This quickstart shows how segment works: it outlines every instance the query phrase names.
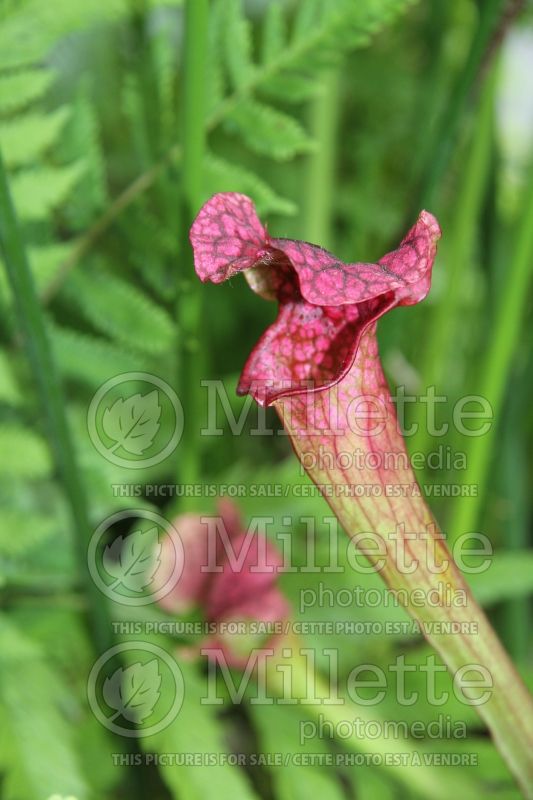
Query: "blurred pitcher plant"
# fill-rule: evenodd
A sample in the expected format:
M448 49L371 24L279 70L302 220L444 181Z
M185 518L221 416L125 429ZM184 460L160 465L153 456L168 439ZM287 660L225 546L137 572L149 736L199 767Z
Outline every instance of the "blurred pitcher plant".
M173 527L178 530L183 547L182 556L183 564L179 564L180 580L159 601L160 606L170 614L187 615L199 610L209 627L209 636L200 642L196 650L182 651L182 655L192 657L201 653L220 651L227 663L235 667L246 666L252 647L270 647L275 643L270 636L254 635L251 630L261 628L268 632L271 626L285 621L290 615L289 604L276 583L282 564L282 557L267 538L261 534L250 536L242 522L238 509L230 500L219 500L217 517L203 517L194 513L183 514L175 520ZM157 574L158 585L165 586L174 567L176 555L171 537L166 537L162 545L161 566ZM231 622L239 622L239 632L244 628L250 629L249 635L231 635ZM263 623L260 627L252 623Z
M250 679L255 681L258 692L252 703L272 703L274 698L289 704L300 703L306 716L326 719L334 732L352 700L338 697L338 687L324 675L317 674L314 659L309 658L309 649L293 622L292 610L277 580L285 567L282 555L264 533L245 525L236 506L230 500L219 500L217 515L182 514L174 520L172 528L178 531L183 546L177 555L171 535L163 540L157 579L160 588L166 586L178 560L179 580L157 602L169 614L188 619L200 620L202 633L186 644L181 644L176 651L178 661L208 658L212 673L219 668L228 682L229 694L240 702ZM409 790L431 800L448 800L450 791L456 791L469 800L477 797L479 787L464 776L446 768L446 781L441 768L421 763L419 754L425 752L424 746L407 738L390 739L380 736L355 733L341 743L355 752L374 756L386 751L398 758L380 761L380 765ZM353 703L352 713L367 724L381 722L374 709Z

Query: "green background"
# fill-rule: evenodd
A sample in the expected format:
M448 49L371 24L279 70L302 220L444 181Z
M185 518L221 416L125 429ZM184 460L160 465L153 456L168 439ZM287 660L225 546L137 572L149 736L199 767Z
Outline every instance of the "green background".
M528 550L531 520L532 361L528 341L533 234L532 129L533 17L530 4L492 0L253 0L191 0L189 4L159 0L3 0L0 10L0 146L17 219L11 215L4 186L0 214L4 268L0 274L0 697L0 796L6 800L44 800L54 794L79 798L297 798L319 793L327 799L417 797L415 779L399 781L380 768L304 766L116 767L111 756L130 747L98 724L86 700L87 675L98 657L116 638L104 616L105 601L87 575L87 539L106 517L123 509L150 508L170 518L183 511L213 512L215 486L281 485L282 497L254 497L249 487L239 502L244 516L272 515L274 532L290 514L296 563L305 560L305 515L317 518L319 558L327 559L327 507L321 499L300 497L299 485L306 485L285 436L251 436L257 417L252 405L240 435L233 435L220 410L221 436L200 436L207 419L207 392L200 380L223 380L235 416L246 406L233 392L245 358L276 312L237 278L221 286L201 286L195 277L186 233L200 204L216 191L243 191L254 199L272 234L317 242L347 261L375 261L399 242L422 207L437 215L443 230L431 293L423 305L390 313L379 325L382 358L391 386L421 396L429 385L447 399L438 405L438 421L451 423L454 405L464 396L481 395L493 408L494 422L487 436L464 436L452 427L438 441L422 431L407 442L411 453L464 454L466 469L444 463L417 471L422 486L465 485L476 487L475 496L430 497L430 504L448 536L482 530L495 546L492 565L471 583L526 679L532 675L528 638L533 556ZM172 455L151 467L133 470L102 457L87 434L87 411L96 391L109 379L132 371L161 377L178 395L186 418L182 441ZM182 662L187 694L181 713L162 734L139 743L148 752L309 752L297 741L302 708L225 703L220 707L203 706L205 664ZM441 715L467 724L468 738L427 740L423 745L438 752L476 753L479 766L439 771L440 797L457 788L503 799L520 796L475 713L451 701L436 710L422 697L415 707L400 707L390 694L375 712L381 719L428 721ZM367 662L387 667L402 652L415 664L430 655L420 637L307 635L306 643L320 655L326 647L338 648L341 684L354 665ZM299 593L323 580L335 592L353 589L355 575L299 573L282 576L281 585L302 620L384 621L406 617L388 607L326 606L299 613ZM155 497L146 486L203 486L204 498ZM167 619L160 610L119 606L106 609L118 620ZM345 740L313 740L311 752L354 753ZM174 421L166 401L159 431L162 441ZM408 406L408 422L423 420L424 404ZM152 640L172 652L182 639L158 637ZM139 485L135 496L119 496L112 486ZM381 586L375 576L355 576L362 586ZM20 232L33 280L24 274ZM266 419L277 430L273 412Z

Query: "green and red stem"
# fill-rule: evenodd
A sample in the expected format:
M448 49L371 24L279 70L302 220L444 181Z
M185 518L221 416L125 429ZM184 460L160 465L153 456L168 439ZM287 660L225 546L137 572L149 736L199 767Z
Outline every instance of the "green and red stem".
M489 671L492 683L489 699L476 708L527 797L533 797L533 700L482 610L477 604L454 561L431 513L422 496L409 462L386 381L380 366L374 325L363 335L351 370L338 384L327 391L303 393L279 399L275 405L300 460L317 486L331 487L334 491L325 492L326 499L348 535L372 534L358 539L358 547L376 567L391 590L398 591L408 613L421 624L427 638L453 673L468 665L479 665ZM439 590L443 582L468 597L466 606L428 605L421 609L410 601L408 592ZM461 623L468 634L433 630L426 623ZM416 569L404 573L398 563L397 548L404 546L406 566L416 564ZM360 455L357 467L341 468L356 451ZM438 569L447 564L442 573L428 567L428 546L434 549L432 562ZM372 464L379 462L382 466L359 468L364 459ZM387 487L405 487L405 495ZM356 487L369 491L351 491Z

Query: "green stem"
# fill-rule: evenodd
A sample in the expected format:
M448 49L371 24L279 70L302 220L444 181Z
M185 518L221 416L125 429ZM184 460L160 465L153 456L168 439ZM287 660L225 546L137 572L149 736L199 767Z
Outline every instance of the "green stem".
M195 215L202 198L203 178L203 164L206 140L206 114L207 102L206 98L208 19L209 5L208 0L187 0L185 20L186 25L185 34L184 67L185 82L184 87L184 119L183 140L185 156L183 166L183 182L186 199L191 214Z
M434 138L429 134L442 116L442 111L449 92L449 87L453 80L453 65L450 61L450 56L447 37L442 33L455 25L455 8L445 0L438 0L427 7L428 17L427 24L423 32L424 41L427 51L427 62L422 65L418 95L414 105L411 123L413 131L417 131L416 147L411 159L412 172L420 184L423 169L427 167L430 146L435 146ZM424 125L420 126L420 120L424 120Z
M203 168L206 139L206 78L209 0L187 0L185 11L184 85L183 162L183 184L184 204L182 242L188 243L188 230L203 200ZM195 278L192 251L186 244L188 256L183 260L187 271L185 278L180 277L178 300L178 318L182 340L180 373L185 416L185 427L179 454L179 477L181 483L194 484L200 480L200 411L202 399L200 389L201 380L205 373L202 356L205 351L201 343L203 320L203 291Z
M65 413L65 404L44 321L27 258L22 236L11 197L2 158L0 153L0 246L24 335L28 356L38 389L43 413L46 418L51 449L70 507L76 533L75 542L80 571L84 579L86 591L90 601L89 613L95 644L101 652L111 645L111 629L106 602L89 575L87 561L87 546L91 533L86 497Z
M489 492L492 486L493 497L501 497L497 527L500 532L499 544L509 551L525 551L529 543L529 484L528 443L524 433L524 422L527 418L529 406L529 392L527 358L525 369L516 371L507 389L505 405L499 440L502 444L489 480ZM492 169L491 184L487 193L485 216L483 229L484 261L491 264L490 299L491 318L498 305L501 288L506 281L507 263L501 256L509 246L508 236L502 234L497 205L498 176L501 172L501 156L496 149ZM497 614L497 619L502 638L516 662L525 663L528 654L531 613L529 598L521 595L507 600ZM521 361L521 355L527 344L523 342L516 356L517 363ZM485 509L486 518L492 509Z
M480 368L480 381L476 393L488 400L492 408L493 420L500 420L505 392L513 362L513 355L519 341L525 307L528 300L528 291L533 265L533 172L529 180L523 216L516 240L516 246L508 268L500 299L493 323L490 327L491 335L484 352ZM475 529L484 497L484 492L493 449L496 427L495 422L484 436L470 437L465 448L468 467L467 481L479 487L476 497L458 497L454 506L449 526L450 535L454 537Z
M493 141L492 136L496 71L485 87L456 206L456 211L446 260L447 268L445 294L431 316L431 325L425 345L420 384L423 392L430 386L435 386L439 395L440 383L454 348L454 338L464 289L465 275L471 264L475 238L489 172ZM428 452L432 445L432 438L428 432L424 418L425 406L419 401L416 407L415 421L419 428L410 441L411 452Z
M310 114L310 131L317 144L317 149L308 159L307 186L305 209L304 239L319 243L328 250L332 248L331 230L334 184L335 162L339 113L340 73L338 69L327 71L322 81L321 92L311 105Z
M485 0L481 5L479 25L471 45L470 51L464 68L457 80L442 117L428 146L424 172L425 178L421 196L423 207L431 208L435 194L446 172L457 136L464 110L466 106L473 86L481 69L487 63L487 56L492 55L490 45L498 38L500 26L508 24L511 15L506 13L508 5L507 0ZM521 3L515 3L514 13L518 13Z
M502 488L502 494L506 511L504 524L505 536L504 543L507 551L525 551L528 546L528 499L529 495L528 476L528 460L527 443L523 435L521 422L527 412L522 396L512 390L516 387L510 386L509 401L505 416L501 456L498 460L499 469L494 483ZM502 622L501 629L502 637L510 652L517 661L525 661L529 649L530 613L529 599L525 596L509 599L504 606L501 617Z

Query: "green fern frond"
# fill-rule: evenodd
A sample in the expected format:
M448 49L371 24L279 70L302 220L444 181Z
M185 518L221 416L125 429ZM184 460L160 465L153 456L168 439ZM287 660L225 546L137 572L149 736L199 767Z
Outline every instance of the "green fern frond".
M49 475L52 467L49 451L45 441L39 436L27 428L13 424L1 424L0 429L0 452L4 455L0 461L0 474L20 478L41 478Z
M66 216L74 230L81 230L86 228L97 213L102 211L108 198L105 163L100 140L100 129L88 82L83 80L78 88L74 102L71 108L71 115L56 153L62 162L71 163L81 156L86 167L78 183L77 190L70 198L65 210Z
M83 408L77 426L71 415L71 424L74 430L79 430L80 436L84 434L87 441L78 440L78 461L83 472L86 486L91 498L91 517L95 528L104 519L122 509L138 509L158 511L156 507L152 505L142 492L137 495L128 492L132 483L155 483L160 478L161 472L157 473L157 467L146 470L137 470L133 481L131 470L126 467L120 467L101 457L87 437L87 409Z
M219 0L215 0L210 9L209 21L208 42L207 62L206 66L207 80L206 94L207 98L207 111L212 113L223 100L226 89L226 76L223 68L224 60L224 25L225 5Z
M285 160L293 158L297 154L309 152L314 148L314 143L297 120L281 112L257 102L248 100L239 104L228 116L227 126L235 126L249 147L255 152L268 155L277 160Z
M56 518L36 513L29 513L25 510L2 508L0 512L0 556L14 557L43 543L51 538L57 530L58 522Z
M293 32L294 41L297 42L303 40L315 29L320 27L323 22L323 18L326 12L326 6L323 0L306 0L306 2L299 4L294 23ZM338 5L337 0L330 0L330 10L333 10L336 4Z
M303 75L296 73L285 72L283 75L278 75L267 79L261 86L261 93L270 98L280 100L286 103L302 103L315 98L320 90L320 86L317 81Z
M280 196L272 189L258 176L242 167L233 164L211 155L205 159L205 191L206 197L217 191L239 192L250 195L254 200L260 213L264 214L275 213L283 215L294 215L298 209L293 202Z
M11 168L31 164L57 141L70 114L69 106L63 106L48 114L37 112L32 112L4 122L0 130L0 142L6 163Z
M11 114L24 108L46 94L55 79L55 72L49 68L36 68L5 74L0 77L0 115Z
M57 241L50 244L30 246L28 249L28 253L30 264L36 287L38 292L42 293L53 281L62 264L71 252L74 242L70 241L65 242Z
M0 29L0 69L9 69L42 61L53 46L63 37L89 27L100 22L115 20L129 12L126 0L94 0L94 2L70 2L70 0L59 0L53 3L44 3L40 0L29 0L18 4L13 12L6 16Z
M274 2L267 7L262 33L262 64L266 66L277 61L282 55L289 42L287 26L284 11L280 2ZM292 103L300 103L313 98L317 93L318 88L316 81L297 73L284 72L282 76L275 76L268 79L261 85L261 92L272 98ZM311 6L305 3L300 6L300 14L309 12Z
M211 707L201 702L206 690L203 677L192 664L182 659L180 666L185 685L183 704L176 719L148 739L141 737L139 744L149 752L171 753L227 753L223 725ZM225 760L218 759L208 771L192 767L186 763L162 767L161 776L167 785L172 798L201 798L205 800L217 800L221 798L235 798L239 800L252 800L257 796L242 771L232 766ZM175 691L172 680L163 675L160 686L161 696L167 699L174 697Z
M118 225L119 230L129 242L129 259L132 265L141 277L144 284L162 300L166 303L174 299L176 294L175 267L176 260L179 256L180 243L173 229L162 225L150 204L145 198L140 198L126 219L119 220Z
M279 0L275 0L266 8L265 19L263 25L261 47L261 57L264 64L268 63L278 57L286 45L287 39L287 27L284 12L281 4Z
M281 80L286 74L317 80L324 66L338 60L344 53L367 44L373 35L389 24L417 0L367 0L361 3L350 0L311 0L301 5L292 33L283 50L275 57L259 65L251 63L249 59L250 50L245 45L247 38L241 31L247 30L245 18L239 0L231 0L226 30L233 30L235 48L231 47L231 38L227 36L226 58L228 69L231 73L238 71L238 80L233 81L234 93L226 98L212 114L210 121L211 128L224 120L242 100L270 86L275 80L281 90Z
M2 502L7 511L0 513L2 528L0 535L0 584L15 587L40 587L53 592L71 589L79 585L79 572L75 562L70 517L64 498L51 479L32 486L28 485L25 492L20 493L18 489L21 479L12 481L12 487L4 481Z
M65 259L71 251L73 244L72 242L58 242L60 241L45 245L28 245L28 254L30 265L35 283L38 293L42 293L53 281ZM10 288L4 263L0 257L0 294L10 295Z
M158 92L160 103L160 116L159 123L162 133L163 142L171 143L174 130L175 116L175 101L174 97L176 68L176 48L164 31L160 33L152 39L155 66L157 71Z
M3 14L0 36L0 69L10 69L43 61L52 47L65 37L103 23L113 23L125 18L131 13L131 3L127 0L92 0L88 2L72 2L72 0L56 0L52 3L47 3L40 0L16 0ZM146 4L152 8L182 5L183 0L149 0ZM5 10L0 6L0 14Z
M64 549L56 548L53 537L50 541L44 541L42 547L36 546L17 555L8 557L0 555L0 585L19 589L42 590L55 593L72 591L79 587L79 574L71 558ZM55 547L50 547L53 542Z
M47 662L40 648L4 615L0 615L0 751L0 771L3 775L2 795L5 800L40 800L56 792L67 795L74 794L81 800L85 800L90 794L74 747L73 730L60 710L66 697L71 701L68 688Z
M169 315L149 297L122 279L96 267L89 272L79 271L72 273L65 286L65 292L87 320L112 339L142 353L156 354L167 351L173 346L175 339L175 327Z
M128 73L125 77L121 92L121 108L126 120L131 149L135 155L135 160L143 167L147 169L151 163L150 152L150 147L147 135L146 124L142 102L141 92L138 79L135 75Z
M141 371L146 367L146 363L136 355L120 348L106 340L55 325L50 325L49 330L51 342L60 370L64 376L84 384L94 389L99 386L112 376L131 371Z
M287 35L283 9L280 3L271 3L265 16L260 61L254 62L250 22L247 18L242 0L215 0L210 30L211 70L215 76L211 82L209 98L219 96L223 88L223 73L227 73L232 92L224 97L210 113L207 127L212 130L222 123L228 132L235 131L242 137L250 150L282 162L313 149L313 143L297 118L263 103L261 97L273 98L286 103L300 103L311 98L321 90L323 69L353 49L367 43L380 28L384 27L416 0L369 0L363 3L355 3L351 0L309 0L299 5L292 31ZM269 211L291 213L294 207L279 198L273 190L251 173L216 160L207 160L205 182L209 191L242 191L250 194ZM222 38L221 56L217 55Z
M81 159L72 164L60 167L38 167L18 173L12 178L11 187L15 205L20 218L25 221L39 221L47 218L50 213L60 207L69 195L73 191L85 170L85 164Z
M225 26L224 30L225 60L231 84L236 89L241 88L249 79L254 70L252 55L252 37L250 24L243 12L241 0L223 0Z

